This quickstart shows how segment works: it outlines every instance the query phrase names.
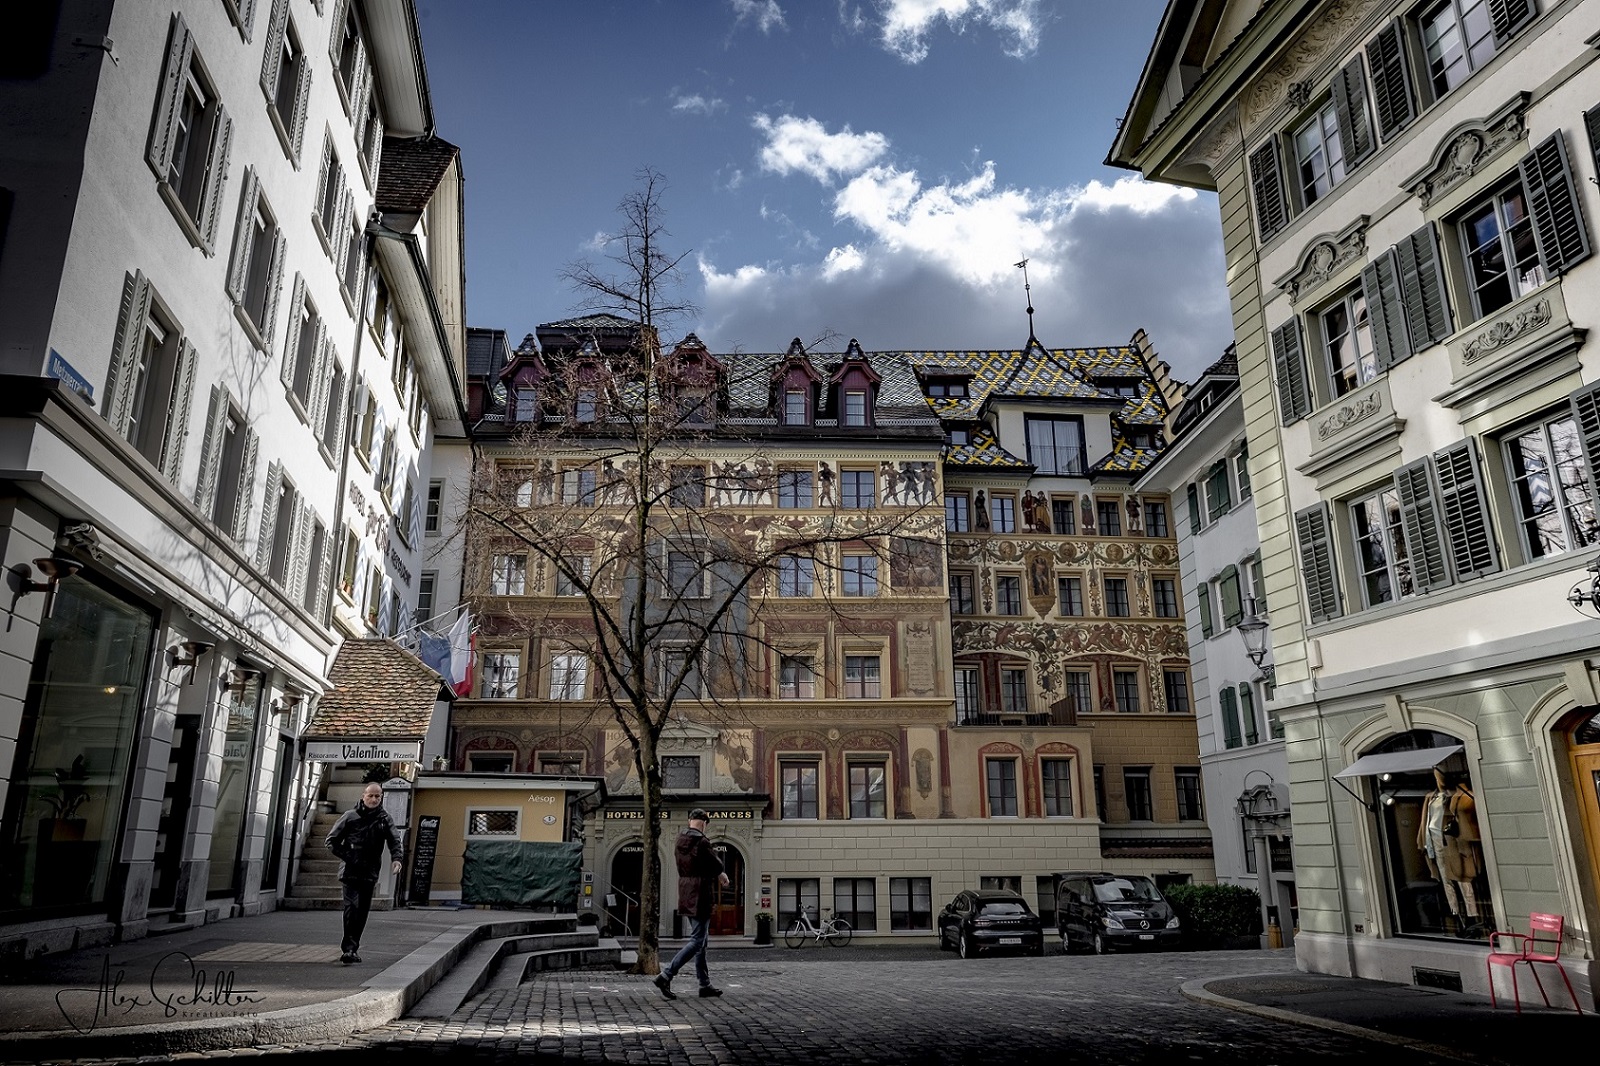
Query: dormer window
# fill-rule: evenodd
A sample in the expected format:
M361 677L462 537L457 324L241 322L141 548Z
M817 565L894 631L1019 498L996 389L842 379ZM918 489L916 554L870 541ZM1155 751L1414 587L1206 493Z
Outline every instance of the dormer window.
M803 389L790 389L785 392L784 415L784 421L786 425L805 425L808 421L808 407L806 394Z
M597 417L598 402L596 389L591 388L581 388L576 391L574 410L575 421L582 423L593 423Z
M968 383L966 379L929 379L926 384L926 394L931 398L967 398L969 394L968 389Z
M537 392L533 387L522 386L515 389L515 421L520 422L533 422L538 420Z
M684 425L698 426L709 425L712 421L710 397L703 391L691 391L680 394L678 398L679 417Z
M844 395L843 409L844 417L844 425L855 427L867 426L867 394L865 390L845 390Z
M948 432L947 439L948 443L955 446L966 445L970 443L970 432L966 429L953 429Z

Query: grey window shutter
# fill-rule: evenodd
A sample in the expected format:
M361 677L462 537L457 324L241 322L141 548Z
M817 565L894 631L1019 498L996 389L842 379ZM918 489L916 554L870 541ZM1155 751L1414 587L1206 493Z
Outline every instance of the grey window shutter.
M1392 247L1379 254L1363 268L1362 279L1379 371L1410 358L1412 351L1407 330L1405 311L1402 301L1396 254Z
M331 344L326 321L319 318L314 348L316 362L312 370L309 418L314 436L319 438L325 421L331 365Z
M1528 152L1519 163L1522 181L1528 197L1528 207L1541 261L1547 277L1559 276L1590 254L1591 248L1580 205L1578 192L1565 147L1562 131L1558 129Z
M335 380L330 369L330 379L332 383L329 390L328 407L332 419L331 423L325 420L321 426L317 427L320 438L329 449L337 454L342 445L346 410L346 386L344 380ZM336 351L330 343L330 366L337 366Z
M185 338L179 345L172 405L168 413L159 466L163 474L174 487L178 486L188 430L197 363L197 353L192 343Z
M303 602L309 562L310 537L312 532L312 515L310 506L301 498L295 500L292 551L283 584L292 599L297 602Z
M335 69L338 67L348 4L350 0L337 0L334 4L329 22L330 27L329 54Z
M1227 748L1235 748L1241 746L1241 734L1235 692L1231 687L1223 687L1218 693L1224 729L1224 743Z
M1288 218L1277 143L1275 139L1267 142L1250 155L1249 162L1250 177L1260 236L1263 242L1269 240L1286 225Z
M1202 523L1199 500L1199 492L1196 484L1190 483L1187 487L1187 498L1189 513L1189 521L1191 533L1197 533L1201 528Z
M1400 286L1409 336L1414 347L1419 348L1441 341L1449 335L1451 319L1435 231L1431 223L1427 223L1396 245L1399 268Z
M374 111L372 121L376 127L371 134L372 154L369 163L372 181L376 184L381 163L384 138L384 123L379 111Z
M248 271L255 232L255 219L260 190L258 178L254 168L246 166L231 260L226 285L226 292L236 304L243 302L247 281Z
M1577 390L1570 396L1569 401L1574 420L1578 428L1589 476L1591 493L1595 492L1595 486L1600 483L1600 382Z
M331 531L325 531L320 558L316 563L315 578L316 584L315 613L320 618L326 613L329 591L332 585L332 568L334 544L334 538Z
M282 287L282 280L286 257L286 239L281 226L274 226L272 233L273 244L269 268L268 285L266 293L263 321L261 325L262 336L270 350L271 338L276 328L276 315Z
M1292 319L1272 331L1273 360L1284 424L1289 425L1305 417L1312 409L1298 319Z
M249 43L252 37L256 0L237 0L237 7L240 31L245 42Z
M1440 494L1440 507L1452 565L1458 579L1463 580L1496 572L1499 568L1484 486L1472 441L1467 439L1434 453L1433 457Z
M1397 19L1384 28L1367 46L1366 54L1373 87L1373 99L1380 139L1387 141L1412 121L1416 113L1404 43L1403 24Z
M1238 570L1236 566L1230 564L1221 571L1218 580L1218 587L1223 616L1223 624L1230 628L1238 624L1243 617Z
M214 385L211 390L205 432L203 436L200 469L197 481L195 500L196 506L208 515L212 512L217 486L217 479L229 402L226 391L221 385Z
M1393 476L1399 498L1406 546L1414 580L1419 590L1424 591L1447 586L1452 582L1439 522L1439 512L1432 484L1428 459L1421 459L1403 466Z
M169 176L174 143L173 139L183 98L183 88L193 53L193 38L181 15L174 13L169 34L168 48L157 98L150 139L147 149L147 160L159 179L165 181Z
M335 226L338 231L333 235L334 253L334 264L341 283L347 274L345 270L349 243L353 238L352 217L354 210L354 197L346 186L341 193ZM349 294L353 300L359 297L359 292L353 291ZM357 309L358 317L361 312Z
M288 0L274 0L264 43L264 53L260 84L269 101L274 99L276 90L278 74L282 59L283 42L288 16Z
M309 62L304 62L301 66L298 77L291 127L292 153L297 169L301 158L307 114L312 71Z
M292 390L295 377L298 355L301 312L304 303L305 283L303 275L297 272L294 281L287 326L284 337L280 373L280 379L283 385Z
M1212 636L1215 630L1208 584L1202 583L1197 588L1200 612L1202 635L1208 638Z
M204 188L200 209L200 218L202 222L204 250L209 255L214 253L230 159L233 121L223 105L218 100L210 150L208 154Z
M327 194L328 184L332 177L333 147L331 132L326 132L321 156L317 189L312 213L319 221L324 235L333 238L334 234L332 227L334 219L322 217L322 207Z
M1531 19L1534 13L1533 0L1488 0L1490 16L1497 45L1502 45Z
M1591 152L1591 161L1595 166L1596 173L1600 175L1600 105L1585 111L1583 115L1584 123Z
M127 380L140 355L151 296L149 280L139 271L126 274L103 399L103 414L118 436L127 436L134 393Z
M1342 612L1336 576L1335 557L1327 504L1322 503L1295 513L1295 525L1303 575L1306 587L1308 612L1313 623L1325 621L1341 616Z
M259 437L252 428L244 427L245 439L241 459L239 484L233 488L236 493L236 503L232 536L236 543L242 544L249 530L253 492L259 449Z
M1335 74L1332 86L1332 95L1338 126L1340 141L1347 167L1352 169L1373 152L1375 143L1367 101L1366 78L1361 54L1357 53L1348 63Z
M269 572L272 559L280 497L282 492L283 469L279 463L273 461L269 466L264 497L256 559L257 569L264 574Z

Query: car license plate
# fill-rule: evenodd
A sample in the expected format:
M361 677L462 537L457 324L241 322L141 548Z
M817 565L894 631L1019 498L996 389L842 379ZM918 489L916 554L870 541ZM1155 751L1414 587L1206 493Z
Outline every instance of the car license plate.
M1020 945L1023 940L1019 937L1002 937L999 942L1003 945Z
M1150 941L1155 939L1155 934L1140 934L1139 939L1143 941Z

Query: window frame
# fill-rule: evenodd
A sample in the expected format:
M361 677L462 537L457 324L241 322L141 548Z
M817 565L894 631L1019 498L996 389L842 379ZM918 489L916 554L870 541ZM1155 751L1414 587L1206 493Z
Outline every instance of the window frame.
M839 471L839 506L846 509L865 510L875 508L877 490L876 471L872 469L844 468Z
M820 756L781 753L778 757L779 817L783 820L820 820L822 815L822 761ZM791 792L790 771L796 771L798 775ZM811 774L809 786L803 776L807 769Z
M1142 698L1141 671L1139 667L1114 666L1110 669L1112 674L1113 697L1117 713L1122 714L1142 714Z
M1154 801L1152 785L1152 766L1123 766L1124 798L1130 821L1155 821ZM1136 794L1141 798L1140 804L1136 806L1135 801Z
M484 651L479 671L479 699L520 699L522 675L521 665L522 653L520 649L510 648L491 648ZM491 681L491 673L495 673L495 680ZM491 663L496 663L498 667L491 667Z
M1077 802L1075 793L1076 777L1074 764L1076 760L1074 756L1042 755L1039 759L1040 785L1042 812L1045 817L1076 817ZM1047 767L1053 770L1065 767L1065 782L1060 781L1059 775L1047 772ZM1066 810L1059 809L1064 798Z
M588 657L579 652L559 651L550 655L547 694L548 700L565 702L585 700L588 696L589 668Z
M889 793L890 789L888 762L886 756L853 756L846 759L846 787L847 795L846 814L850 820L886 820L890 815ZM857 788L857 771L862 771L864 791L858 805ZM876 770L876 785L877 799L873 798L874 785L871 772Z
M985 755L984 760L985 798L985 816L989 818L1020 818L1020 757L1013 755ZM997 779L996 770L1002 770Z
M1022 578L1020 574L995 574L995 614L1001 616L1021 616L1023 599L1022 586Z
M1024 418L1024 439L1027 450L1027 458L1039 476L1081 477L1087 473L1085 456L1086 444L1084 423L1081 416L1055 416L1027 414ZM1049 442L1043 441L1043 435L1036 441L1035 426L1048 427ZM1069 439L1063 445L1060 432L1067 429Z
M778 695L780 699L814 699L816 695L816 681L817 677L815 656L807 653L784 653L779 656L778 671ZM791 665L795 667L793 680L788 679ZM799 676L803 668L804 676Z
M882 655L877 653L852 653L844 656L841 666L841 696L846 699L883 699Z

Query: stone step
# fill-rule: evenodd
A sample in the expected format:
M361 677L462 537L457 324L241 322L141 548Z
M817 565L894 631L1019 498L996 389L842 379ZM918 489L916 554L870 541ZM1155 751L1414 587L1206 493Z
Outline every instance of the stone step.
M319 853L315 857L309 847L301 860L299 870L301 878L308 874L317 874L330 873L336 875L342 862L333 857L323 849L318 849Z
M572 945L552 948L549 953L562 954L599 949L601 944L596 927L577 928L575 915L551 915L548 919L533 919L526 923L530 933L487 940L476 945L420 1000L406 1013L409 1018L449 1018L465 1002L487 986L505 966L505 960L512 960L511 969L521 973L534 953L542 953L551 945ZM607 956L596 956L595 967L613 968L615 962Z
M307 872L302 865L302 869L294 885L295 890L316 888L325 890L340 891L337 869L322 871Z
M342 909L342 897L302 897L293 895L292 890L290 895L279 900L278 909L299 911L318 910L329 910L336 911ZM371 909L375 911L393 909L392 901L373 899Z

